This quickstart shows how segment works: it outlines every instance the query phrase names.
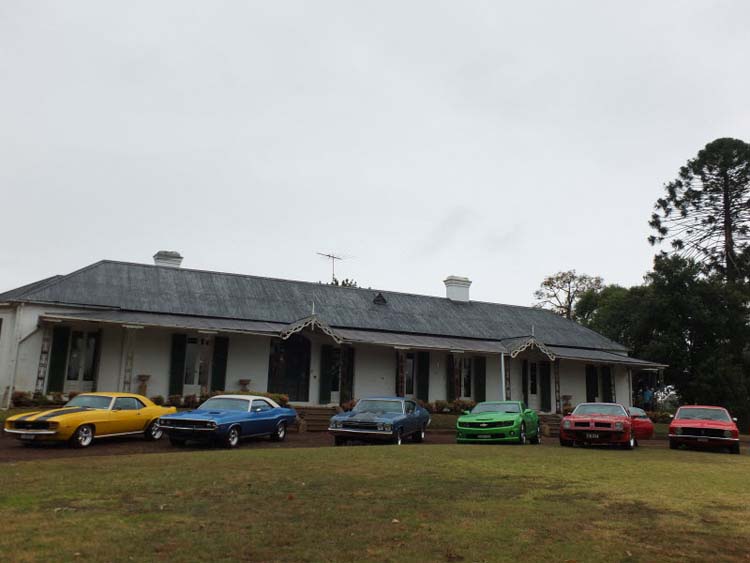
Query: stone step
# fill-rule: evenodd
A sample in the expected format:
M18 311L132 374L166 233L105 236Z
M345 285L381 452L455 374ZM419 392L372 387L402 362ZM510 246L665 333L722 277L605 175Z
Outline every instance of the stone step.
M291 405L297 412L300 419L302 420L301 427L310 432L319 432L326 431L328 427L330 418L337 413L337 407L319 406Z

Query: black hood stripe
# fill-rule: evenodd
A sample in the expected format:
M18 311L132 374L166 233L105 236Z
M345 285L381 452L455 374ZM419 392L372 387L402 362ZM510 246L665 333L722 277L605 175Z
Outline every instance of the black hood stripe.
M22 421L27 419L33 416L35 416L39 414L39 411L36 411L31 413L23 415L15 419L15 421Z
M60 410L54 410L44 414L34 419L36 421L42 421L59 416L78 413L88 411L93 409L90 408L74 407L71 407Z

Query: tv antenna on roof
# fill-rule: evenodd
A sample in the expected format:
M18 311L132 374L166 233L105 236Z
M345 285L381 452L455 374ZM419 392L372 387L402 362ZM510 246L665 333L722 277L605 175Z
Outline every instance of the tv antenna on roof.
M335 283L336 278L335 277L335 265L336 261L340 261L346 258L332 253L325 253L317 252L318 255L324 258L331 260L332 272L332 283Z

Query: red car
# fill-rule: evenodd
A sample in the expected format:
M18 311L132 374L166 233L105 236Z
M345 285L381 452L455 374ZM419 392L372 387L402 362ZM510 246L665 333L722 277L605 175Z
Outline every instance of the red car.
M572 446L576 444L607 445L618 445L632 450L637 444L631 418L625 407L616 403L580 403L571 414L563 418L560 428L559 442L561 446Z
M678 409L669 427L669 441L671 449L676 449L681 445L704 448L728 448L730 452L736 454L740 454L739 433L736 423L725 408L712 406L683 406Z
M635 433L636 440L648 440L652 438L654 433L654 424L644 410L636 407L629 407L629 411L631 419L631 423Z

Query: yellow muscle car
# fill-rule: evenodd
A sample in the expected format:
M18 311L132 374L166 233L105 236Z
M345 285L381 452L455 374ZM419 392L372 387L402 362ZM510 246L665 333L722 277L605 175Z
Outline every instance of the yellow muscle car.
M79 394L62 407L50 410L24 413L10 417L6 420L4 431L25 442L32 443L39 441L68 441L74 447L83 448L89 446L96 437L142 434L148 440L158 440L164 434L156 422L160 416L176 412L176 408L158 406L145 397L137 394L96 392Z

